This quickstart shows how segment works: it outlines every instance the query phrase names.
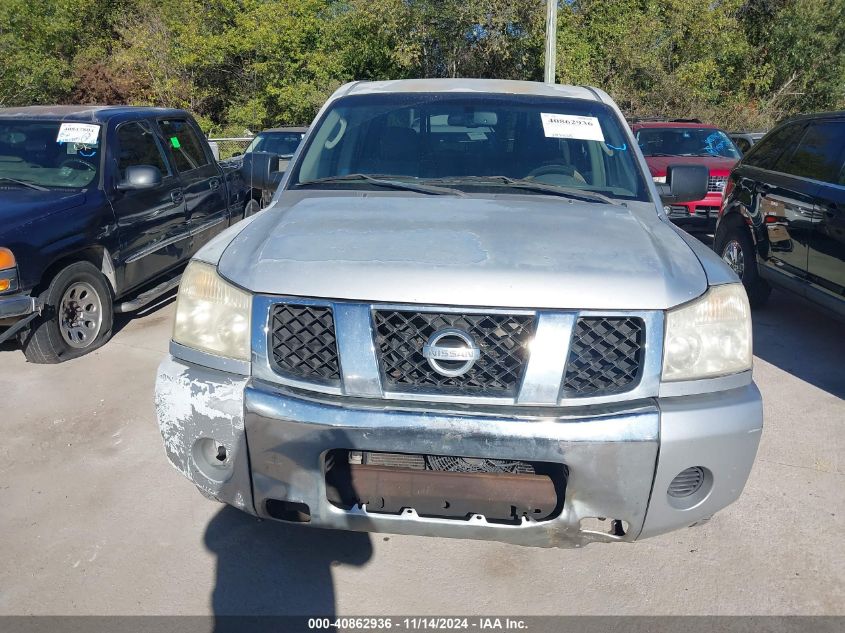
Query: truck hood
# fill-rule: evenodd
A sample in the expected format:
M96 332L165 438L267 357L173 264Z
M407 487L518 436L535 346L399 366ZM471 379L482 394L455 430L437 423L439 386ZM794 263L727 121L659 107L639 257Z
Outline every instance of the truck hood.
M86 193L77 191L59 191L55 190L41 191L10 185L6 189L6 183L0 181L0 229L5 233L8 229L15 228L41 217L78 206L84 203L86 199Z
M630 309L664 309L687 301L705 292L708 280L697 257L668 224L660 220L653 206L640 204L638 209L623 206L572 202L560 197L509 195L483 198L440 196L365 195L318 196L286 192L275 206L267 210L238 235L224 251L219 263L219 272L234 283L258 293L382 302L526 308Z
M713 175L728 175L738 161L738 159L730 158L705 156L707 157L671 156L646 156L645 160L653 176L662 176L666 175L668 165L681 164L705 165Z

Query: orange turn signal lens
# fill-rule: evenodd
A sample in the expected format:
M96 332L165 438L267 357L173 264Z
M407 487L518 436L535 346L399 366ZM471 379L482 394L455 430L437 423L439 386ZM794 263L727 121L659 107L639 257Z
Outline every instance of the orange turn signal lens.
M14 256L12 252L8 248L4 248L0 247L0 270L6 270L4 269L14 268L16 265L16 261Z
M7 279L0 279L0 292L3 292L7 290L11 287L11 280Z

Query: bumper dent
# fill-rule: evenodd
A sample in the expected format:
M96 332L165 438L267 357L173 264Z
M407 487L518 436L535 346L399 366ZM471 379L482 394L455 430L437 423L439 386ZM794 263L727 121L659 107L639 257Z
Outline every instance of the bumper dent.
M175 468L194 483L205 496L224 502L255 515L252 499L243 418L243 394L246 378L194 365L187 365L170 357L159 365L156 383L155 400L156 412L168 459ZM217 459L217 444L225 447L225 460Z
M269 519L267 501L276 500L308 505L310 525L351 530L494 540L533 546L577 547L593 541L630 541L699 522L739 497L754 458L762 424L759 393L753 385L719 394L680 397L585 409L489 407L480 412L457 405L429 405L315 396L168 358L158 369L156 408L169 460L206 495ZM549 520L539 521L523 517L520 524L496 524L477 514L463 520L421 517L412 507L398 514L372 513L360 508L345 510L328 502L325 479L325 454L331 449L430 454L548 462L567 465L568 475L562 512ZM702 466L713 472L712 489L702 501L687 509L672 504L666 493L667 485L679 471L692 466ZM214 465L214 451L218 444L227 449L223 467ZM610 528L613 520L626 527L624 534Z

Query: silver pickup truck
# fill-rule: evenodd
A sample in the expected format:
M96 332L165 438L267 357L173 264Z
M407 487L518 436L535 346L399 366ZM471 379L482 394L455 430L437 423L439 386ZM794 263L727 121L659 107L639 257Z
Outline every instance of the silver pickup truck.
M341 529L504 541L531 546L579 546L592 541L632 541L702 522L738 498L749 474L762 432L762 399L752 380L751 322L747 297L735 274L712 251L672 226L663 213L664 203L702 198L707 176L698 166L671 167L667 184L656 185L620 112L608 95L598 89L522 82L460 79L352 83L341 88L325 103L285 172L270 208L218 236L191 260L180 287L170 353L158 370L155 407L168 458L203 494L260 517ZM272 181L273 157L254 156L253 167Z

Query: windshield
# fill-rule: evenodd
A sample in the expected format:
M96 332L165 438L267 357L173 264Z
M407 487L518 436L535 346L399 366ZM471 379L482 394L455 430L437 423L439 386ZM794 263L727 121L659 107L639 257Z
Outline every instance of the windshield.
M245 151L245 153L256 152L268 152L283 155L293 155L305 134L301 132L263 132L254 138Z
M598 102L573 99L477 93L388 93L346 97L337 100L316 124L301 159L291 173L290 187L378 188L378 184L363 175L420 185L426 183L470 192L482 190L537 195L554 195L553 188L559 188L558 194L585 192L579 197L599 202L602 197L648 201L647 191L615 112Z
M742 155L726 133L717 129L709 128L673 127L671 128L642 128L637 131L636 135L639 146L645 156L707 156L731 158L738 159Z
M100 165L100 125L89 123L38 121L0 120L0 184L5 187L15 180L21 186L31 185L50 188L84 188L96 183Z

